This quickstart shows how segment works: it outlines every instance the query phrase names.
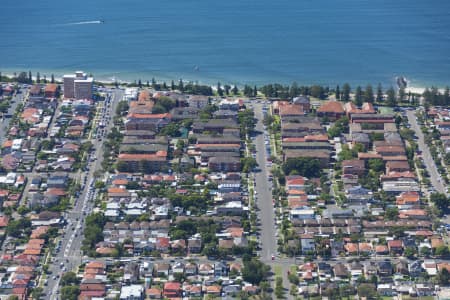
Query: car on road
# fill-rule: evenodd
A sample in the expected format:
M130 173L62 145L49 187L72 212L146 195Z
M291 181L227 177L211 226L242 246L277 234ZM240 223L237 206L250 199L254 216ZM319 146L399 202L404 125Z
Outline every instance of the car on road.
M273 253L271 256L272 261L273 260L275 260L275 257Z

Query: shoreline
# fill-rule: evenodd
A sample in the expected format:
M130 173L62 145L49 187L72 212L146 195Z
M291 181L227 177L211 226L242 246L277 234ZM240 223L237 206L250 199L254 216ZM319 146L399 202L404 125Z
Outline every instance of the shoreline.
M114 85L116 81L119 85L128 84L133 84L138 82L139 78L132 80L124 80L117 78L117 80L113 80L114 77L108 78L105 76L101 76L96 77L94 72L92 73L95 82L101 83L107 85ZM422 95L426 88L431 88L426 86L418 85L411 85L411 80L407 78L408 85L405 89L406 93L418 94ZM63 80L62 76L64 76L59 72L40 72L41 80L45 74L48 81L51 79L51 74L54 74L55 81L62 84ZM204 83L200 81L196 80L190 80L181 78L185 84L188 83L197 83L200 85L204 85L209 86L214 89L218 88L216 84L212 84ZM243 83L235 83L221 82L222 87L225 85L229 85L233 87L235 85L242 89L246 85L252 86L255 84ZM164 79L154 78L158 84L165 82L169 86L172 80L177 84L180 79L177 80L173 79ZM14 71L9 70L4 73L2 71L2 76L12 79L14 78ZM279 82L267 82L261 85L255 85L258 86L262 86L268 84L275 84ZM33 80L36 80L36 71L32 71L32 76ZM446 88L440 87L439 86L438 89L442 94ZM146 86L147 80L141 79L142 85ZM328 86L334 89L333 85L321 84L316 84L322 86ZM317 85L315 84L303 84L307 86ZM389 87L383 85L383 89L385 90ZM375 90L377 85L372 84L372 86ZM16 71L17 75L18 74L25 71ZM284 82L280 84L287 85L291 85L292 83L285 84ZM345 82L338 84L342 87ZM297 82L300 87L302 84Z

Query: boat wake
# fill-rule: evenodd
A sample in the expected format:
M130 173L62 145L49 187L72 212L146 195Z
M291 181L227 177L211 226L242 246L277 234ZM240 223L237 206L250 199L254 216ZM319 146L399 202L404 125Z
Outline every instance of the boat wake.
M61 24L65 26L67 26L82 25L97 24L101 24L105 22L102 20L91 20L93 21L88 21L76 22Z

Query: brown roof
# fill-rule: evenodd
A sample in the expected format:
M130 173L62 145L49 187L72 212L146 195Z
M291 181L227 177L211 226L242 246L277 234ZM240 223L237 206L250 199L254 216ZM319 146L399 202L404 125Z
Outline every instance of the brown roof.
M287 104L289 105L284 105L279 107L279 114L280 116L291 115L303 115L305 114L303 108L303 106L294 104Z
M134 161L151 160L149 161L157 160L162 161L160 160L165 160L167 156L167 152L165 151L159 151L155 153L157 154L133 154L123 153L118 155L119 160L126 161Z
M321 105L317 111L318 112L341 113L344 113L344 109L342 103L337 101L328 101Z
M57 86L58 88L57 84L47 84L45 87L45 92L55 93L57 90Z
M393 247L396 248L402 248L403 246L403 244L401 240L390 240L392 241L388 241L388 245L391 249Z

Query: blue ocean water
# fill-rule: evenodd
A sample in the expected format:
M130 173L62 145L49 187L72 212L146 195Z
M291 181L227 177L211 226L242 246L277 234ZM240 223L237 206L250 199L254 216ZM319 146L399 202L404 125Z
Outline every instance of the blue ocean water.
M393 84L396 75L406 76L416 86L432 85L443 86L450 85L450 0L290 0L168 0L161 1L147 0L38 0L2 0L0 7L0 70L4 72L33 70L49 76L52 72L57 75L81 69L102 79L116 78L120 80L183 79L205 83L258 84L273 82L310 84L316 83L333 85L350 81L351 85L372 83Z

